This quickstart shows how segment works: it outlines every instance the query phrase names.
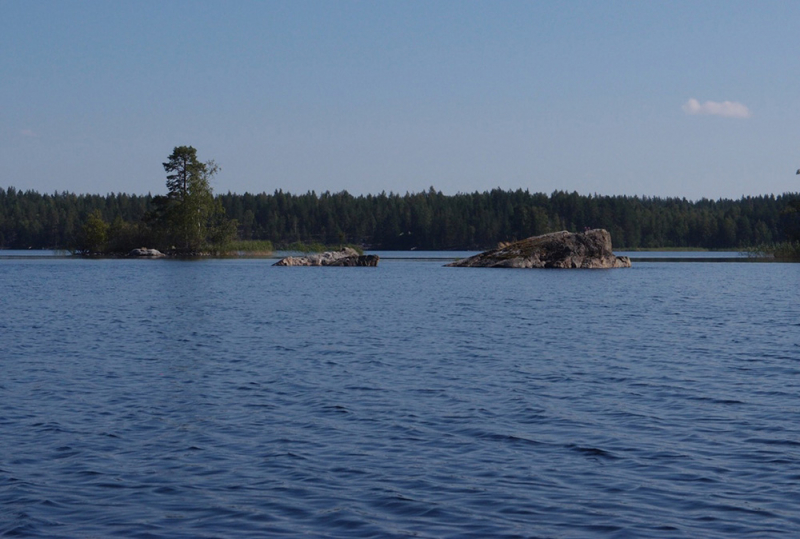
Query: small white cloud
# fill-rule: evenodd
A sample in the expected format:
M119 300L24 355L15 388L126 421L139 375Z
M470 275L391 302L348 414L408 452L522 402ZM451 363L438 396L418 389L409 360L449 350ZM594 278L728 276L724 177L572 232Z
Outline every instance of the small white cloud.
M36 137L37 135L33 130L29 129L24 129L20 131L20 134L25 137Z
M748 118L752 115L750 111L743 103L729 101L719 102L707 101L701 104L698 100L691 98L684 104L682 108L687 114L696 115L712 115L735 118Z

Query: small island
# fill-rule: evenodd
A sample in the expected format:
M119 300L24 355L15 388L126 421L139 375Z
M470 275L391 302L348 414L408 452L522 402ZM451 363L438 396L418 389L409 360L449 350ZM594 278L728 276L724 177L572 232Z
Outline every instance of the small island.
M220 168L213 160L205 162L198 161L196 148L189 146L177 146L162 165L167 175L167 195L154 197L150 208L138 222L125 222L118 216L111 225L106 222L100 209L94 209L86 218L75 253L87 257L108 256L124 256L140 258L191 257L219 254L229 247L236 235L237 221L228 219L220 202L213 194L211 181Z
M328 266L351 267L377 267L379 259L378 255L362 255L354 249L349 247L345 247L337 251L329 251L317 254L299 257L286 257L273 264L275 266Z
M591 269L632 267L629 257L613 255L610 233L603 229L592 229L579 234L562 231L529 238L500 246L499 248L451 263L447 267L534 268L578 268Z

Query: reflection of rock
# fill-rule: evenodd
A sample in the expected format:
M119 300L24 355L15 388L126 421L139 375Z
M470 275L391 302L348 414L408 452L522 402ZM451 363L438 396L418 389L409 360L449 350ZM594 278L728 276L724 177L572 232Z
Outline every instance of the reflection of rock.
M630 267L631 263L629 257L617 257L612 251L610 234L605 229L597 229L579 233L572 233L565 231L542 235L503 245L499 248L448 264L452 267L495 267L518 268L607 268Z
M127 256L134 257L145 257L156 258L166 256L159 251L155 249L142 248L138 248L131 251Z
M346 247L338 251L331 251L318 254L300 257L287 257L280 260L273 265L277 266L355 266L376 267L380 258L376 255L361 255L352 248Z

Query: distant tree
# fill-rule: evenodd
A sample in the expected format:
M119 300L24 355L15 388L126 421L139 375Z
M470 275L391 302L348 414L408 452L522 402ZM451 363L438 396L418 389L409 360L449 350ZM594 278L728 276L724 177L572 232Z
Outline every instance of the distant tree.
M105 250L108 239L108 234L109 226L103 219L100 210L96 209L88 215L87 219L82 228L82 240L81 250L86 253L100 253Z
M190 146L180 146L175 148L163 166L168 174L166 184L168 191L167 196L154 201L157 207L158 218L165 229L168 240L174 243L177 250L185 252L197 252L208 247L210 243L218 243L226 241L235 233L235 223L231 224L224 216L224 210L219 202L214 199L210 181L219 169L214 161L199 162L196 149Z

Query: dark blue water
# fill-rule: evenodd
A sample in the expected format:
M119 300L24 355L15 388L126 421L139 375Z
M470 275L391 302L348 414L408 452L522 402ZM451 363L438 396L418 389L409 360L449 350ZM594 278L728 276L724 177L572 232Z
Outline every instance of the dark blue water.
M168 261L40 259L0 261L0 535L38 537L234 537L283 536L332 537L777 537L797 534L800 521L800 264L642 263L629 270L562 271L455 269L441 267L441 262L383 261L379 268L274 268L265 260Z

